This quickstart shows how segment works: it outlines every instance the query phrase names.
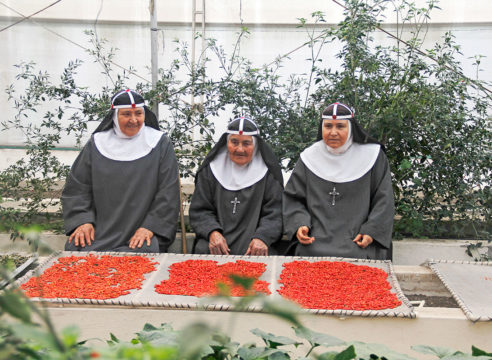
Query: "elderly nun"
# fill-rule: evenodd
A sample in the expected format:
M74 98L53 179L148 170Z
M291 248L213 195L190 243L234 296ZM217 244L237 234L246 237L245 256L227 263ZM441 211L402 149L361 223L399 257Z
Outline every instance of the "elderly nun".
M382 146L362 129L355 119L353 109L343 103L335 103L328 106L323 112L319 125L317 142L303 151L286 186L283 198L283 215L286 233L295 248L295 255L304 256L328 256L369 259L392 259L392 232L394 212L394 201L389 163Z
M269 145L260 138L257 125L248 117L240 117L229 123L227 130L207 156L197 172L195 180L195 188L189 211L190 223L196 234L193 253L223 255L229 254L240 255L268 255L274 253L272 246L282 237L282 224L281 207L283 183L281 169L277 159Z
M178 167L173 147L168 137L161 132L156 117L145 104L142 96L131 90L124 90L115 94L111 100L111 109L89 140L73 164L61 197L65 229L68 239L64 249L71 251L120 251L143 252L165 252L175 237L179 207Z

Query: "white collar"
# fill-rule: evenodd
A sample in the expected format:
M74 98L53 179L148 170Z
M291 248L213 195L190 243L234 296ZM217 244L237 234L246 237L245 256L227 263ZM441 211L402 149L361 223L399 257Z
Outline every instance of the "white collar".
M114 126L108 130L94 134L94 142L99 152L104 156L110 159L120 161L130 161L138 159L145 156L150 153L160 140L163 134L164 133L144 124L137 134L131 137L126 135L121 132L117 119L117 115L118 109L115 109L115 113L113 117Z
M261 152L256 149L252 159L248 164L241 166L238 165L231 160L226 146L224 147L210 163L210 167L215 177L224 188L231 191L236 191L250 186L258 182L264 177L268 170L268 169L261 155Z
M334 154L329 151L323 140L320 140L303 151L300 156L303 162L309 170L319 177L325 180L338 183L349 182L360 178L368 172L373 166L378 157L380 149L380 144L367 144L353 143L346 151L341 154Z

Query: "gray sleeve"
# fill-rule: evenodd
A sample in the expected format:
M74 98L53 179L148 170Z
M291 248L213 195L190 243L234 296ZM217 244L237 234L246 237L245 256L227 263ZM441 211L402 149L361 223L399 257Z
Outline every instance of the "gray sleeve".
M174 150L171 141L166 137L162 142L162 148L159 167L159 171L158 188L148 212L143 221L141 226L150 230L155 234L167 238L171 243L175 239L180 205L179 192L180 192L178 166Z
M297 233L297 229L301 226L307 226L311 229L311 216L307 208L307 187L305 166L300 159L296 165L288 182L285 188L283 195L282 209L285 232L289 240L293 240Z
M222 232L223 229L217 218L217 208L214 199L215 192L212 182L212 174L209 165L199 172L196 182L195 189L192 198L189 211L190 224L194 231L198 239L203 239L207 241L210 233L215 230Z
M262 204L259 223L253 237L261 240L269 246L281 238L282 234L282 187L268 171L265 195Z
M360 233L369 235L384 248L389 248L392 240L393 221L395 212L394 205L394 200L389 163L387 158L382 149L372 171L371 178L371 200L369 216L366 222L361 226Z
M72 166L61 195L65 234L69 235L79 226L86 223L92 223L94 226L96 218L93 199L92 188L92 175L91 156L92 140L89 140L76 159Z

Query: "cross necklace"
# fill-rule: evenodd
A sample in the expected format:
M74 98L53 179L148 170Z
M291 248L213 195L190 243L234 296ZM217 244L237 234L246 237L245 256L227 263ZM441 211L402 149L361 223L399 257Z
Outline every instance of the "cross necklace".
M236 196L234 200L229 202L232 204L233 204L233 209L232 213L235 214L236 212L237 204L240 204L240 201L238 201L237 196Z
M335 197L339 195L340 195L337 191L336 193L336 188L334 185L332 192L329 193L329 195L332 195L332 204L334 207L335 203Z

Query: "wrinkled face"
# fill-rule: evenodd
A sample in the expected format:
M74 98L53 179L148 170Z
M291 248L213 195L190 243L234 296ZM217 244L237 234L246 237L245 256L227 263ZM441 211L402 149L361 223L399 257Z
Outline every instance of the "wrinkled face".
M324 143L332 148L339 148L346 143L349 132L349 120L340 120L326 119L323 121L322 132L322 136Z
M144 108L123 108L118 110L118 123L122 133L128 136L132 136L136 135L144 124L145 116L145 112Z
M254 145L252 136L248 135L230 135L227 145L228 150L230 158L233 162L240 166L248 164L252 159L254 151Z

